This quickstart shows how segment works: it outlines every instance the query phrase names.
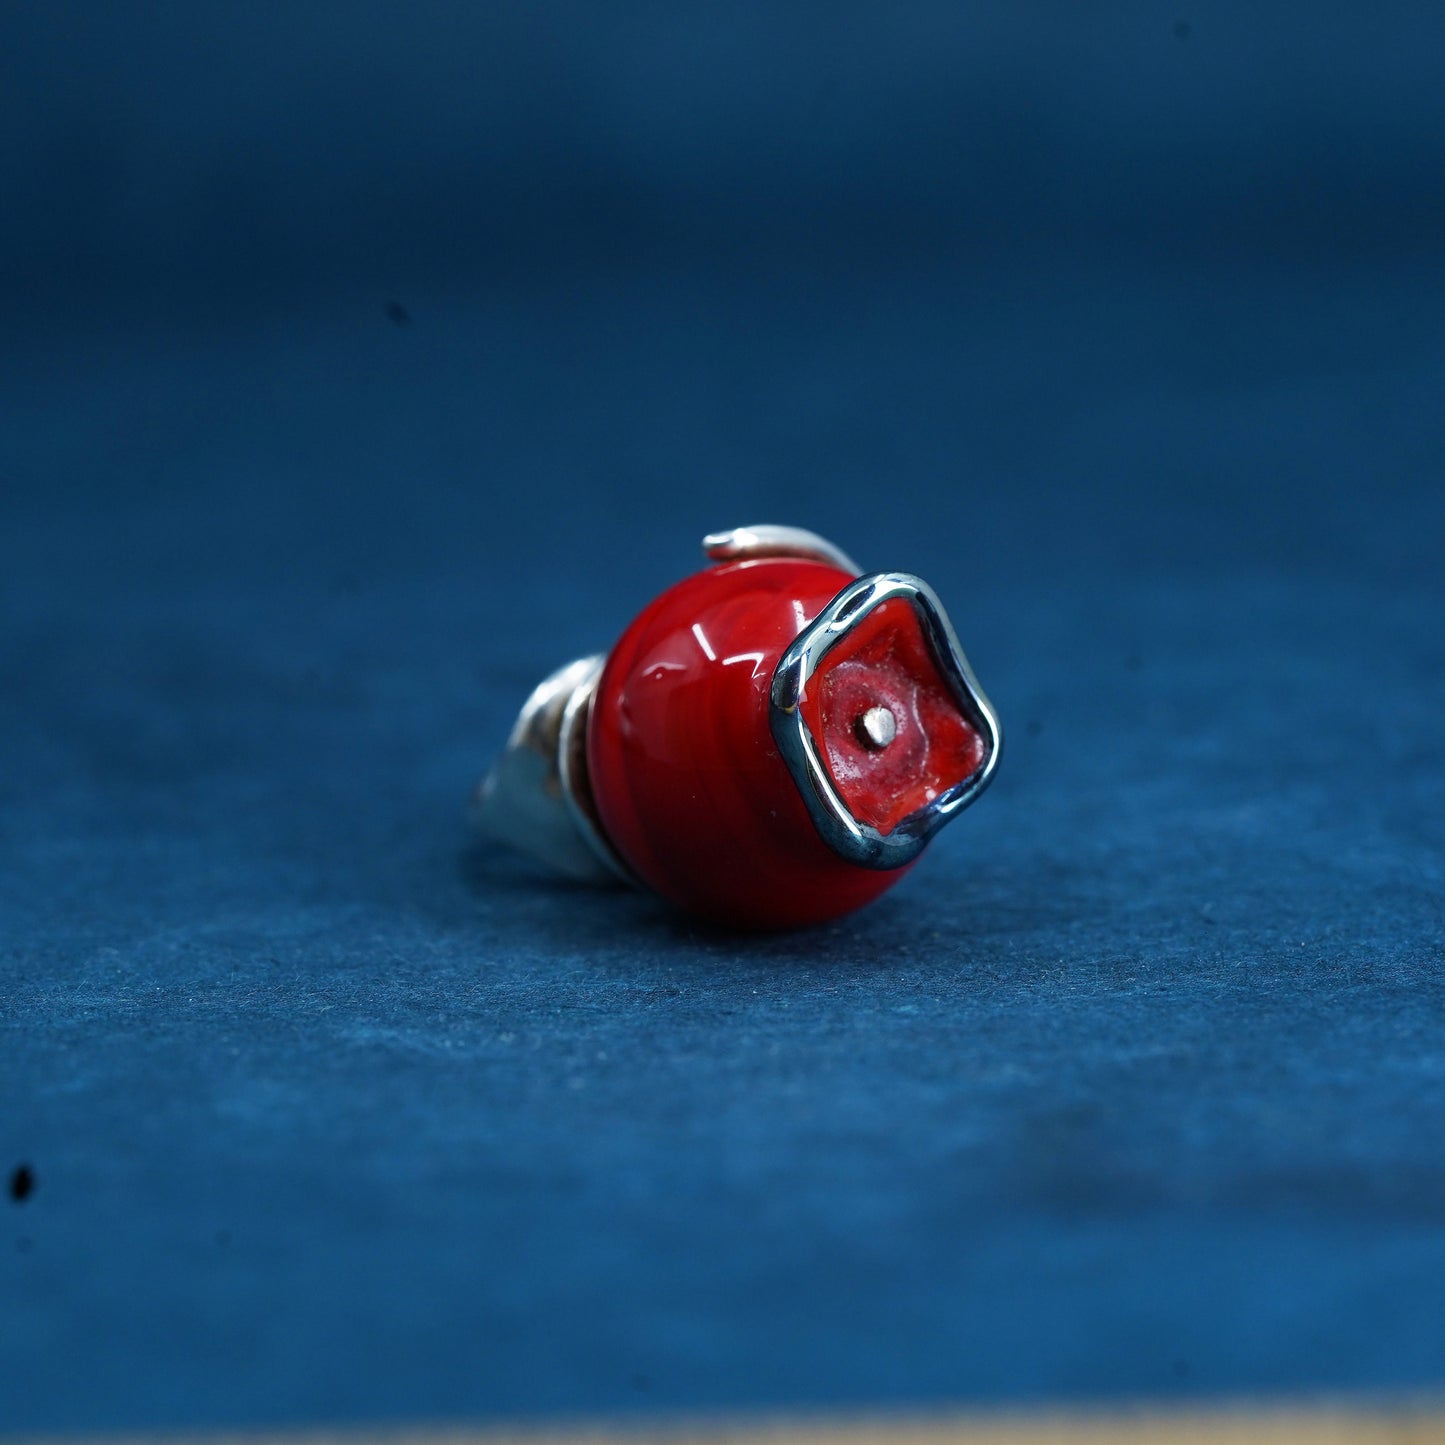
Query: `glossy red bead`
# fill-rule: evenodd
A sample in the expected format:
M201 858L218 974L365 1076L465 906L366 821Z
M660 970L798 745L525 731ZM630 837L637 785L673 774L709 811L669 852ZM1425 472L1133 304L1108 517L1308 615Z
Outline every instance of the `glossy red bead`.
M906 871L863 868L842 859L822 840L770 731L769 695L773 674L784 651L853 577L812 559L768 558L726 563L687 578L657 598L629 627L610 655L593 701L588 730L588 768L597 813L609 841L640 880L690 912L733 926L767 928L816 923L856 909L880 895ZM949 697L910 608L902 602L881 607L831 654L801 706L835 784L854 814L884 831L978 765L982 744ZM857 730L863 712L881 703L897 721L897 735L885 748L870 750Z

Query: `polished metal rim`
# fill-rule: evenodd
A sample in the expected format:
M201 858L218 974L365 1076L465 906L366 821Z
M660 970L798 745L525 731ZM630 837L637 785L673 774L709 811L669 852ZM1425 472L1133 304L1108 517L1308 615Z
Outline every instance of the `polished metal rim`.
M863 576L840 591L786 650L773 675L770 696L770 726L775 740L822 839L842 858L861 867L882 870L900 868L914 860L937 831L978 797L994 775L1001 749L1001 731L997 716L974 676L942 604L927 583L909 573L885 572ZM915 611L933 658L962 711L984 740L984 758L975 772L908 816L886 834L854 816L831 779L818 743L803 718L800 705L811 679L826 657L875 609L894 599L904 599Z

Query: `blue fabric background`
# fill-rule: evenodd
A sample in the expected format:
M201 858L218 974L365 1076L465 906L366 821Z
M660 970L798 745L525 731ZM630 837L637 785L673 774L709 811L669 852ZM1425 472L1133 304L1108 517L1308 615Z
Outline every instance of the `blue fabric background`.
M1445 1385L1445 582L1445 24L1420 5L518 6L52 4L0 18L0 1172L33 1166L33 1195L0 1202L0 1431L551 1416L652 1410L1059 1401ZM917 570L942 594L1009 735L998 783L883 903L834 928L759 941L701 931L640 897L563 887L470 842L463 805L533 680L565 658L607 646L645 600L696 564L704 530L765 519L815 527L872 566Z

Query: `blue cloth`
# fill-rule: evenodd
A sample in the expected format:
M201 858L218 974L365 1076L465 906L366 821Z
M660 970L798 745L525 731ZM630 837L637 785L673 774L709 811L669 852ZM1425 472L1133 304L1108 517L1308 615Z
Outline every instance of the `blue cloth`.
M32 1169L28 1198L0 1197L0 1432L1030 1401L1439 1387L1445 1380L1445 671L1441 27L1414 8L1222 6L1196 16L1131 5L1075 17L1014 6L740 12L575 7L465 19L448 7L311 6L295 13L52 4L5 17L5 326L0 372L0 1179ZM533 681L566 658L605 647L655 591L695 567L704 531L759 520L812 526L872 567L916 570L942 594L1008 735L998 782L885 901L833 928L750 940L698 928L640 896L563 886L469 838L464 803Z

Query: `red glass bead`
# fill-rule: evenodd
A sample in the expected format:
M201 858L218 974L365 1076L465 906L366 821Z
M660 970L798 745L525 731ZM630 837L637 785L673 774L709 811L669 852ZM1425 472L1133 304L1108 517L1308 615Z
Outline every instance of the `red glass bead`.
M684 580L657 598L628 628L608 658L592 703L587 740L588 773L598 819L610 844L639 879L684 909L731 926L769 928L816 923L856 909L891 887L906 869L871 869L843 859L823 840L770 728L770 688L782 654L854 577L812 559L762 558L718 565ZM802 697L801 713L838 792L854 816L885 833L979 767L985 745L953 699L910 605L893 599L867 614L827 656ZM862 721L873 707L885 709L894 735L881 747L869 737Z

